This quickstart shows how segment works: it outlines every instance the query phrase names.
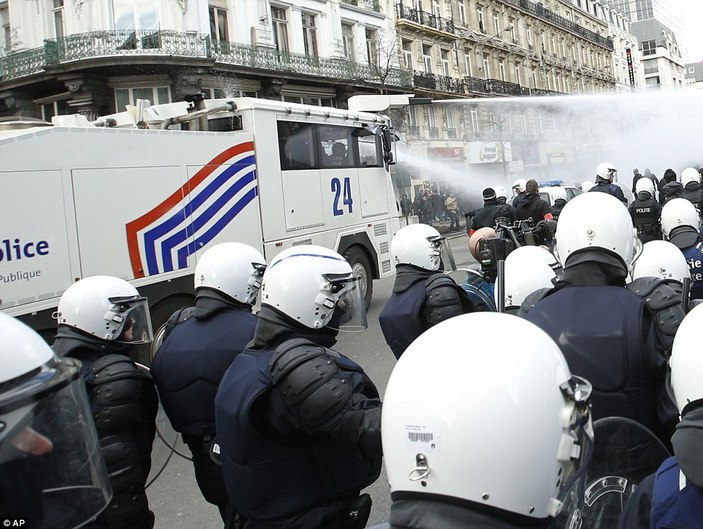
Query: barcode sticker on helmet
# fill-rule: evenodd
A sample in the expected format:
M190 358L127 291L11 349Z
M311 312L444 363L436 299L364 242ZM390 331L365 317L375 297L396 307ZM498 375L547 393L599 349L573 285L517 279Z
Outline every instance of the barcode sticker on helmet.
M438 449L438 443L440 436L437 432L437 428L427 425L420 425L414 424L405 426L406 438L406 445L411 450L417 450L434 451Z

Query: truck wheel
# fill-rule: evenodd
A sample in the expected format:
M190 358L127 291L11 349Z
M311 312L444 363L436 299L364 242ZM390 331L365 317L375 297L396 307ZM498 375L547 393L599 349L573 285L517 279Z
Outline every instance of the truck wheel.
M345 251L343 255L351 266L355 276L359 277L360 290L365 302L367 311L371 302L373 290L373 278L372 269L367 256L365 252L358 247L352 246Z

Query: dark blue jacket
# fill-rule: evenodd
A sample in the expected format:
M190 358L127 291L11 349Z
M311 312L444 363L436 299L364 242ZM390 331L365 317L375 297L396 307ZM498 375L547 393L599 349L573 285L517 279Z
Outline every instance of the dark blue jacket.
M379 322L386 341L395 356L399 358L408 346L421 334L428 328L423 322L421 315L421 310L426 298L425 278L420 278L407 289L400 292L393 292L379 315Z
M324 432L308 432L297 418L302 410L292 408L285 403L283 382L274 386L269 365L274 354L272 349L244 350L234 361L223 378L216 399L216 416L222 464L228 493L241 514L252 520L281 518L345 496L358 495L359 491L375 481L380 471L380 458L362 459L355 451L335 440ZM352 384L364 372L357 364L343 356L334 352L338 370L336 376Z
M698 529L703 528L703 489L688 481L681 473L675 457L671 457L662 463L656 473L650 516L650 529L666 529L675 528ZM684 481L680 481L682 477Z
M666 360L656 349L655 332L643 299L625 288L618 286L581 286L567 285L554 290L540 301L527 313L526 318L547 332L561 348L572 374L584 377L593 385L592 407L594 419L612 416L621 416L636 420L658 434L662 432L658 411L658 397L664 382Z
M249 311L228 309L220 311L206 319L191 317L175 326L157 352L151 367L151 372L159 392L164 410L176 431L192 436L215 435L215 421L214 400L221 379L233 360L253 337L257 317Z
M589 192L595 191L596 192L604 192L609 194L620 200L622 202L627 205L627 200L624 195L623 191L616 185L612 183L602 182L596 182L596 185L589 189Z

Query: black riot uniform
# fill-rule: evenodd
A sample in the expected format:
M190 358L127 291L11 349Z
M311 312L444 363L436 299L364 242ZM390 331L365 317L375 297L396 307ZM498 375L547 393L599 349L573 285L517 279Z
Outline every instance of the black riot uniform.
M85 383L94 418L103 457L105 461L113 493L111 503L96 519L83 527L90 529L152 529L155 517L149 508L145 486L150 469L152 444L155 436L155 419L158 407L158 399L153 381L147 373L139 369L129 357L130 347L113 342L100 340L69 327L60 326L53 348L57 355L75 358L82 362L82 377Z
M699 182L694 181L688 183L683 189L680 196L688 200L693 203L700 215L701 209L701 204L703 201L703 190Z
M401 264L396 266L397 273L392 293L378 318L386 341L397 358L399 358L412 341L430 327L451 317L476 310L474 305L464 290L454 282L452 278L440 272L427 270L413 265Z
M175 430L181 433L192 454L196 480L204 498L210 503L217 505L224 520L233 515L233 511L227 512L228 498L221 467L210 458L210 447L216 435L214 401L221 379L233 360L253 337L256 320L250 305L239 302L223 293L209 288L199 288L196 292L196 305L177 312L167 322L167 335L156 353L151 368L164 410Z
M364 526L370 510L370 497L359 492L378 478L381 468L381 446L380 431L381 405L377 389L359 365L330 348L335 344L337 331L326 327L314 330L306 327L274 308L264 304L259 312L254 338L247 348L237 356L223 378L215 400L218 439L227 489L239 512L248 519L247 528L260 529L360 528Z
M662 236L660 223L661 213L661 206L659 202L646 191L639 192L636 198L628 208L639 237L640 241L644 243L654 240L661 240Z
M593 419L611 416L622 416L638 421L667 442L677 419L674 406L666 392L666 347L657 332L655 317L643 297L625 286L626 269L618 260L602 252L585 250L578 256L571 257L577 262L568 263L562 280L527 312L525 318L545 330L559 345L573 374L587 378L593 385Z

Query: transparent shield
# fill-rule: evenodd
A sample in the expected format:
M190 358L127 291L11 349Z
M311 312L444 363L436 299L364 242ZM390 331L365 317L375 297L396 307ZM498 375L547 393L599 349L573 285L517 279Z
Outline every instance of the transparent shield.
M336 282L340 289L336 294L336 305L332 317L326 326L332 329L349 332L356 332L364 330L368 327L366 315L366 309L364 299L361 293L358 277L350 277L345 279L343 283ZM335 288L333 285L333 293Z
M23 407L13 409L24 411L24 419L13 423L13 429L6 434L0 442L0 519L21 518L27 520L29 527L47 529L80 527L98 515L108 504L112 495L84 385L79 376L80 363L71 359L64 359L41 374L30 395L23 395ZM0 417L5 417L18 401L0 403Z
M557 520L557 527L592 529L606 529L615 528L627 500L642 479L655 472L664 459L669 457L668 451L655 435L642 425L629 419L618 417L610 417L594 421L594 449L587 468L584 483L564 492L564 507Z

